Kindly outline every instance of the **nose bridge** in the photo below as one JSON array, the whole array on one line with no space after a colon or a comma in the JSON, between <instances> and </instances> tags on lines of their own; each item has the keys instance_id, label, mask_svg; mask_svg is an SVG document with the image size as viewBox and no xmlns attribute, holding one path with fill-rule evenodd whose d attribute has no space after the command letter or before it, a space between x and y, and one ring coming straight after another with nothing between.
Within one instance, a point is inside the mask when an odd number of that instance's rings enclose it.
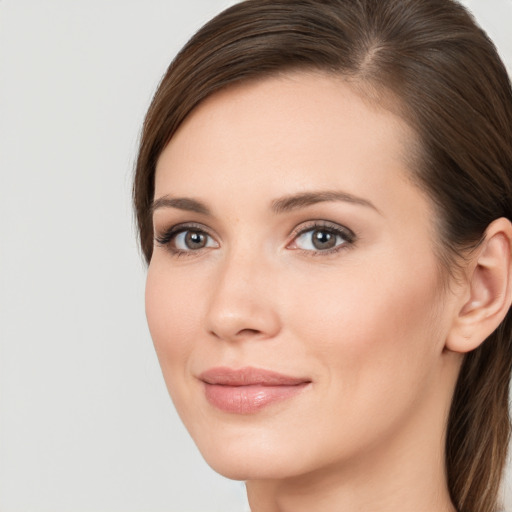
<instances>
[{"instance_id":1,"label":"nose bridge","mask_svg":"<svg viewBox=\"0 0 512 512\"><path fill-rule=\"evenodd\" d=\"M279 330L279 316L271 295L272 270L270 264L265 258L262 252L250 247L244 248L240 246L226 252L225 256L218 264L217 277L213 285L207 317L207 330L220 339L235 340L248 337L256 337L265 338L275 336Z\"/></svg>"}]
</instances>

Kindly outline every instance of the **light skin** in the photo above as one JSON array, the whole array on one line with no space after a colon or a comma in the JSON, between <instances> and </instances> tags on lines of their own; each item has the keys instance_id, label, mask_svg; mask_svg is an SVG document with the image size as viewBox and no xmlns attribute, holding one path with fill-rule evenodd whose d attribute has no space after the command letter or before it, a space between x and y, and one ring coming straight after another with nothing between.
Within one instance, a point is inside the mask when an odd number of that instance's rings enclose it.
<instances>
[{"instance_id":1,"label":"light skin","mask_svg":"<svg viewBox=\"0 0 512 512\"><path fill-rule=\"evenodd\" d=\"M435 213L427 196L413 184L407 150L415 143L415 134L401 119L368 103L342 79L313 73L296 73L233 86L208 98L188 117L162 153L157 163L153 217L156 240L147 280L146 307L149 326L170 395L180 415L209 465L229 478L246 480L252 512L359 512L453 512L444 475L444 430L453 391L464 353L478 346L499 324L510 304L510 222L500 218L489 227L484 243L471 254L457 280L447 283L436 252ZM219 410L206 399L201 373L213 367L243 368L250 366L308 380L302 392L246 415Z\"/></svg>"}]
</instances>

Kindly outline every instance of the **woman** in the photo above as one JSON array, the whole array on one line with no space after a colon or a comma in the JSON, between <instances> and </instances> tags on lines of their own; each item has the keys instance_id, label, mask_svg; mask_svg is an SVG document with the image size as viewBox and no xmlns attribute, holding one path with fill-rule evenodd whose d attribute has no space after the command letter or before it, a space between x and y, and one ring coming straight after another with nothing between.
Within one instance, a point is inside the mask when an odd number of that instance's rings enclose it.
<instances>
[{"instance_id":1,"label":"woman","mask_svg":"<svg viewBox=\"0 0 512 512\"><path fill-rule=\"evenodd\" d=\"M512 93L507 74L491 42L462 7L451 0L249 0L231 7L203 27L176 57L159 86L145 120L135 178L134 197L142 249L149 264L146 299L147 319L169 392L185 424L209 465L226 476L246 481L251 511L424 511L495 512L509 435L508 390L512 356L510 314L512 123Z\"/></svg>"}]
</instances>

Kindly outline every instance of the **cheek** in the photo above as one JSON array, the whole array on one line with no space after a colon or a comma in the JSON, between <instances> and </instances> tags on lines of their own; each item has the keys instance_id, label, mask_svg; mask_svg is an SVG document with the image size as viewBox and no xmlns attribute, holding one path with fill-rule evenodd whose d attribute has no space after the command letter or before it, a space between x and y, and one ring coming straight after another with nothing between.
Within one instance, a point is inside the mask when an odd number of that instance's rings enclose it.
<instances>
[{"instance_id":1,"label":"cheek","mask_svg":"<svg viewBox=\"0 0 512 512\"><path fill-rule=\"evenodd\" d=\"M438 324L441 318L439 314L439 287L435 262L433 261L419 269L406 262L393 264L393 272L385 272L385 268L352 267L328 278L309 277L307 282L302 279L302 295L298 290L291 290L291 296L302 298L298 300L283 299L283 303L292 303L294 307L287 309L287 325L302 342L310 355L321 359L333 382L341 381L344 386L363 388L371 385L389 387L389 382L396 383L402 378L411 382L420 378L427 366L442 349L442 336Z\"/></svg>"},{"instance_id":2,"label":"cheek","mask_svg":"<svg viewBox=\"0 0 512 512\"><path fill-rule=\"evenodd\" d=\"M148 270L145 295L146 313L149 328L154 345L163 370L171 364L178 368L182 367L187 354L191 348L190 340L194 335L194 328L197 324L197 317L201 306L197 301L197 292L196 287L190 285L186 276L174 275L168 271L162 270L157 261L152 261Z\"/></svg>"},{"instance_id":3,"label":"cheek","mask_svg":"<svg viewBox=\"0 0 512 512\"><path fill-rule=\"evenodd\" d=\"M147 322L168 392L177 410L185 423L191 423L186 420L194 412L190 406L197 398L197 383L190 380L192 358L200 338L198 328L203 311L198 299L205 290L199 290L198 283L190 283L189 272L172 272L167 265L163 264L155 257L148 270L145 298Z\"/></svg>"}]
</instances>

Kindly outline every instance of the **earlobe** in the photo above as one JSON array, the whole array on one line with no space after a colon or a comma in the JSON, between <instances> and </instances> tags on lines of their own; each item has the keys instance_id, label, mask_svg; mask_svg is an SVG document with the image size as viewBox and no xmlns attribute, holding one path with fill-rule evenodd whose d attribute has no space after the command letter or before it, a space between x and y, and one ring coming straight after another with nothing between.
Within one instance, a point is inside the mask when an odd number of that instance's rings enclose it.
<instances>
[{"instance_id":1,"label":"earlobe","mask_svg":"<svg viewBox=\"0 0 512 512\"><path fill-rule=\"evenodd\" d=\"M492 222L487 228L484 240L471 257L468 267L467 287L453 324L446 342L446 348L454 352L465 353L475 349L498 327L505 317L510 307L512 299L511 272L511 265L512 223L507 219L501 218Z\"/></svg>"}]
</instances>

